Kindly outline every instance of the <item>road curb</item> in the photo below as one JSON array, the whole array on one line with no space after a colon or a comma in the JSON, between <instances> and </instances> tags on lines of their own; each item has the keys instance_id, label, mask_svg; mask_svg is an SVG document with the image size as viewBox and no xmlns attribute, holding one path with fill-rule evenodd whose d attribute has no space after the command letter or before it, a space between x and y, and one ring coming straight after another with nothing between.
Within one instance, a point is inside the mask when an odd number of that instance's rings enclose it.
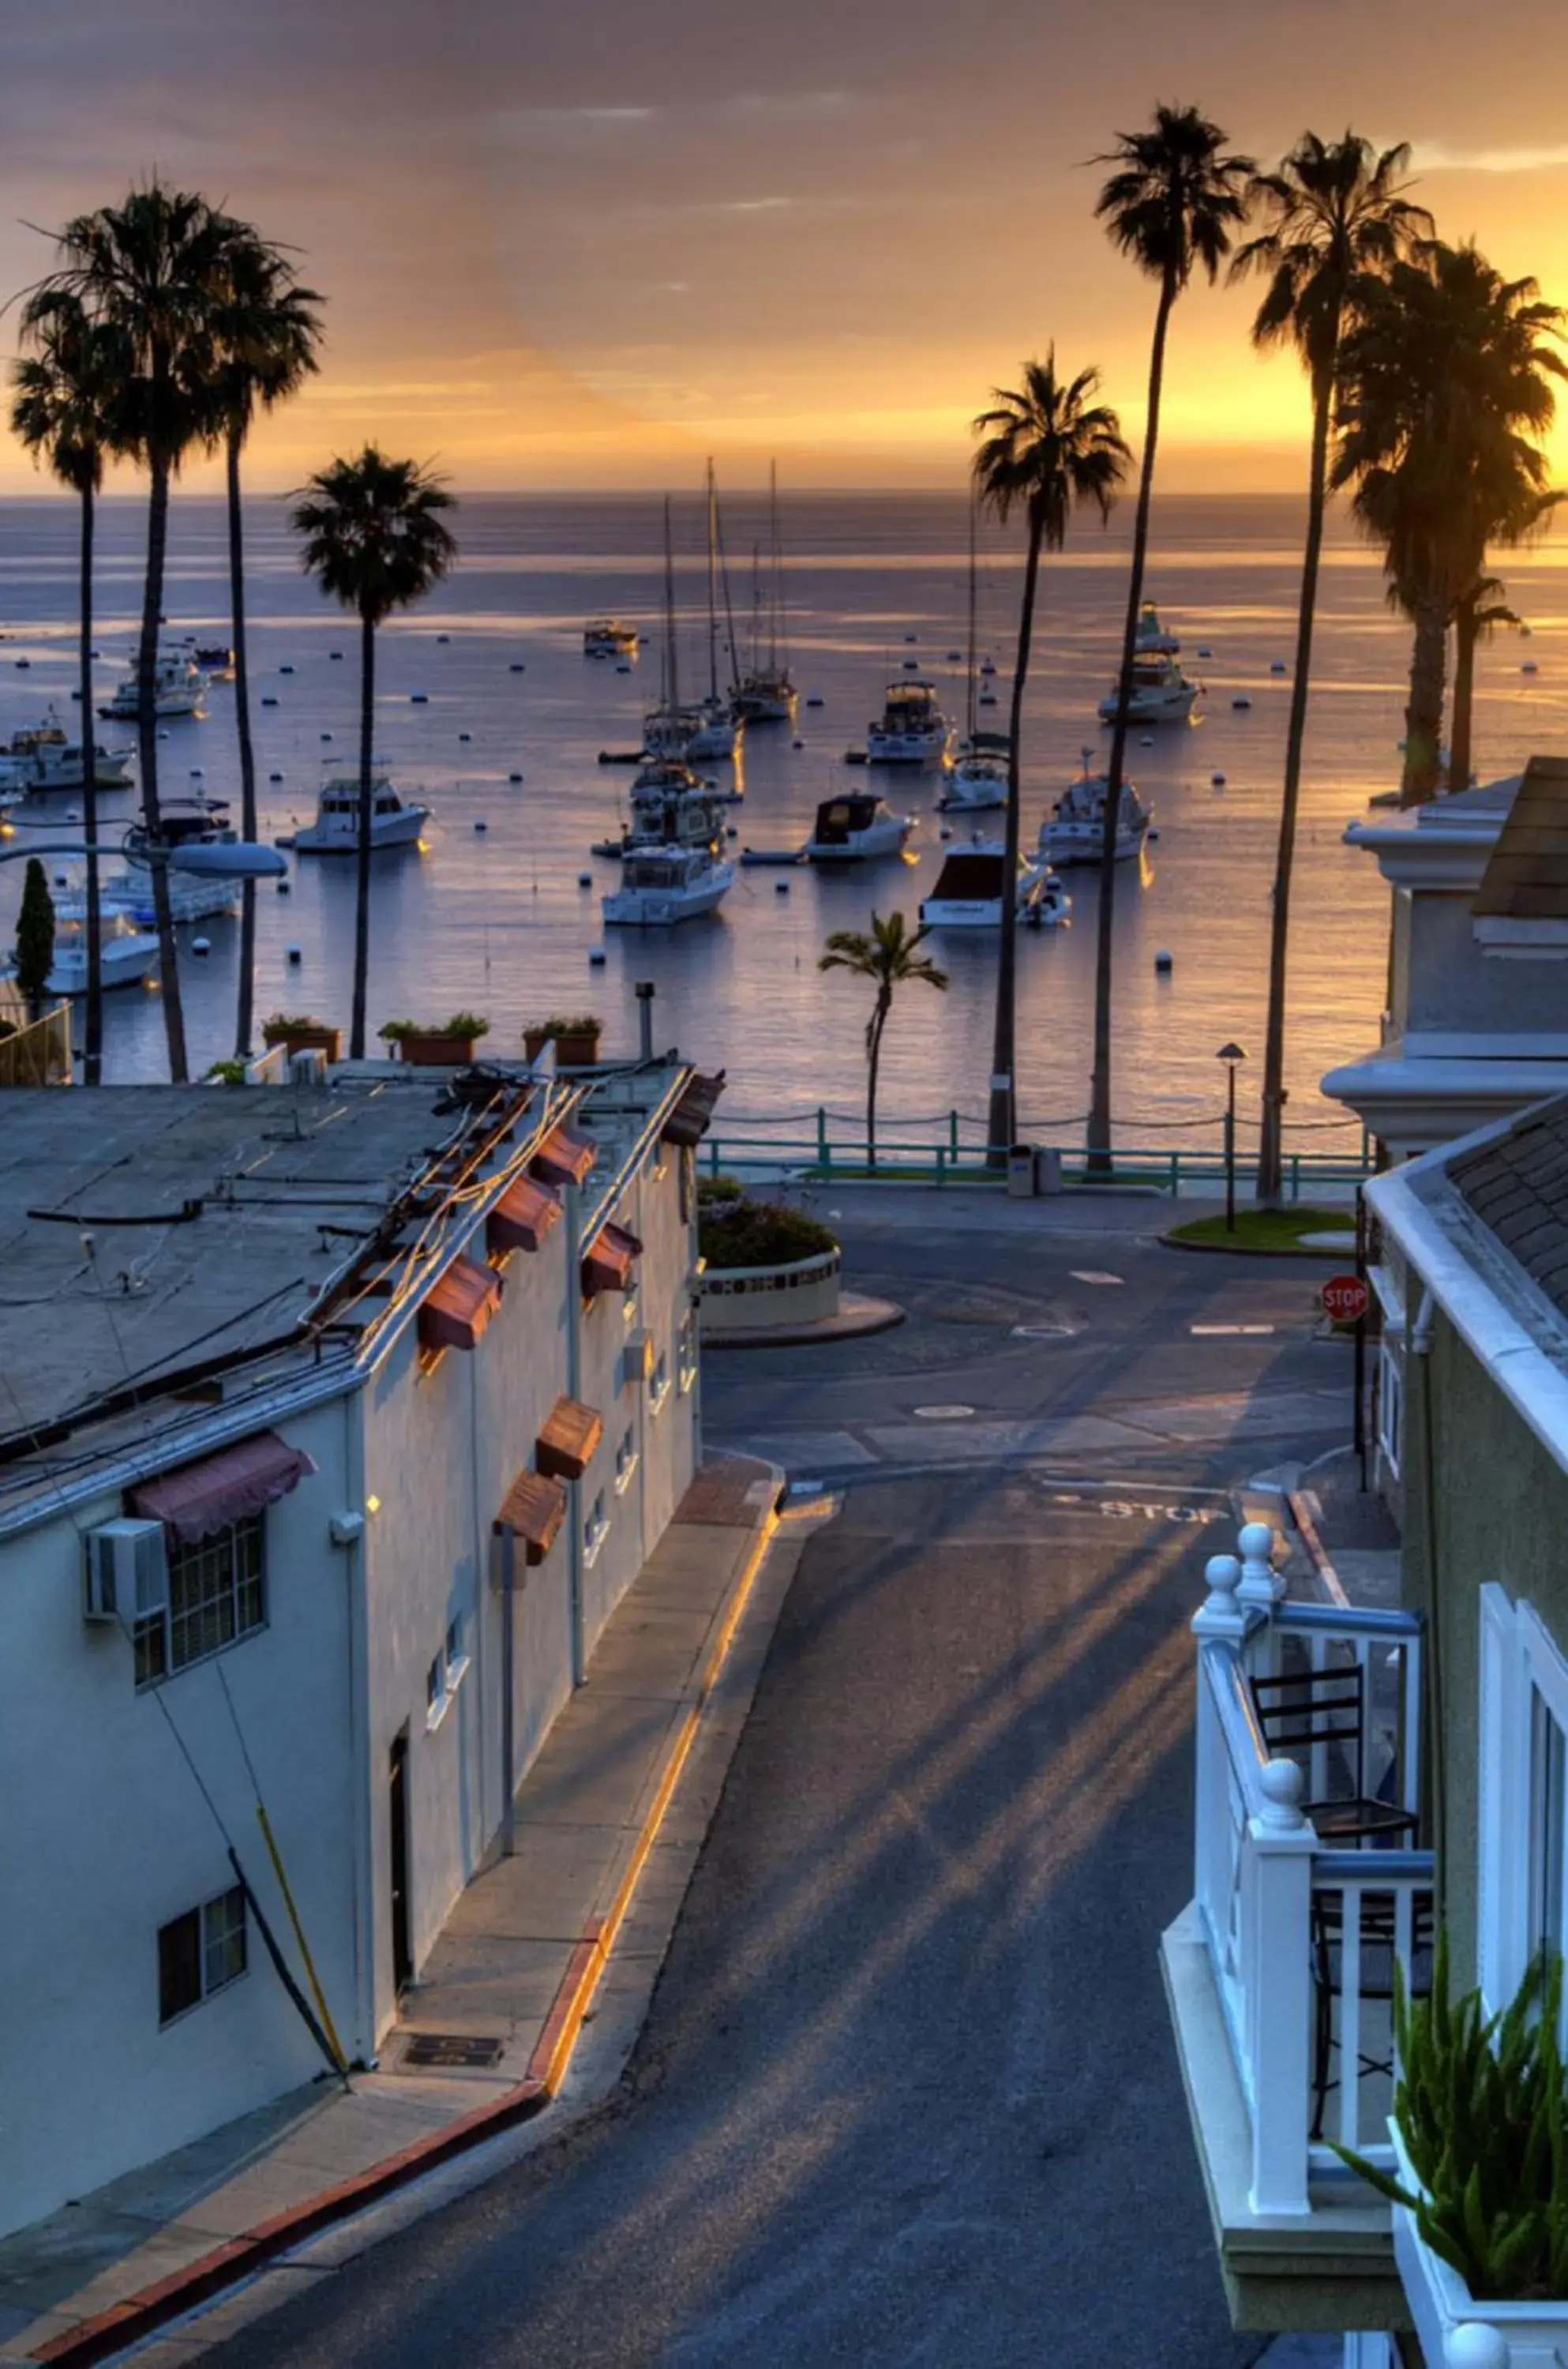
<instances>
[{"instance_id":1,"label":"road curb","mask_svg":"<svg viewBox=\"0 0 1568 2369\"><path fill-rule=\"evenodd\" d=\"M1347 1607L1349 1601L1301 1493L1288 1490L1285 1495L1292 1521L1306 1549L1321 1589L1329 1601L1341 1608Z\"/></svg>"},{"instance_id":2,"label":"road curb","mask_svg":"<svg viewBox=\"0 0 1568 2369\"><path fill-rule=\"evenodd\" d=\"M766 1515L734 1581L692 1700L669 1746L663 1771L609 1908L603 1917L590 1920L572 1953L521 2082L425 2138L287 2209L39 2347L29 2359L77 2369L106 2360L257 2272L292 2248L438 2167L545 2111L561 2087L621 1925L625 1917L778 1525L786 1482L782 1468L768 1462L773 1486Z\"/></svg>"},{"instance_id":3,"label":"road curb","mask_svg":"<svg viewBox=\"0 0 1568 2369\"><path fill-rule=\"evenodd\" d=\"M1253 1246L1178 1239L1173 1232L1166 1232L1156 1237L1162 1246L1186 1253L1232 1257L1241 1256L1276 1260L1314 1262L1330 1265L1354 1253L1278 1247Z\"/></svg>"},{"instance_id":4,"label":"road curb","mask_svg":"<svg viewBox=\"0 0 1568 2369\"><path fill-rule=\"evenodd\" d=\"M703 1352L815 1345L864 1337L893 1329L907 1321L907 1310L898 1303L867 1296L845 1295L856 1303L838 1315L795 1326L762 1327L702 1335Z\"/></svg>"}]
</instances>

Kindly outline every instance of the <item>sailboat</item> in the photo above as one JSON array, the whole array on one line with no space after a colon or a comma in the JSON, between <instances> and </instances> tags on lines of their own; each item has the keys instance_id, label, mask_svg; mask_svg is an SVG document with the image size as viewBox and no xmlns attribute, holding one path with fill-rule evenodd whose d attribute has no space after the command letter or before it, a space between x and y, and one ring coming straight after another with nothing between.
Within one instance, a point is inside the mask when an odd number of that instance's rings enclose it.
<instances>
[{"instance_id":1,"label":"sailboat","mask_svg":"<svg viewBox=\"0 0 1568 2369\"><path fill-rule=\"evenodd\" d=\"M760 551L753 547L753 641L751 667L736 684L736 712L747 721L792 723L798 697L788 669L784 617L782 554L779 532L776 463L770 467L770 558L764 650L762 579Z\"/></svg>"},{"instance_id":2,"label":"sailboat","mask_svg":"<svg viewBox=\"0 0 1568 2369\"><path fill-rule=\"evenodd\" d=\"M703 719L695 708L681 705L680 698L671 537L671 506L668 496L664 507L665 626L661 658L660 698L658 705L644 716L644 750L657 759L683 761Z\"/></svg>"},{"instance_id":3,"label":"sailboat","mask_svg":"<svg viewBox=\"0 0 1568 2369\"><path fill-rule=\"evenodd\" d=\"M1011 752L1011 737L978 729L979 671L977 662L978 566L977 554L977 504L972 493L969 512L967 668L966 732L957 761L947 780L939 806L945 810L978 811L1005 806L1008 796L1008 761Z\"/></svg>"},{"instance_id":4,"label":"sailboat","mask_svg":"<svg viewBox=\"0 0 1568 2369\"><path fill-rule=\"evenodd\" d=\"M720 693L718 681L718 639L716 601L716 577L719 531L716 491L713 461L707 462L707 580L710 684L701 706L701 721L685 746L687 758L733 759L744 728L745 715L738 714L731 697ZM733 653L733 626L731 623L730 647ZM727 575L726 584L727 610Z\"/></svg>"}]
</instances>

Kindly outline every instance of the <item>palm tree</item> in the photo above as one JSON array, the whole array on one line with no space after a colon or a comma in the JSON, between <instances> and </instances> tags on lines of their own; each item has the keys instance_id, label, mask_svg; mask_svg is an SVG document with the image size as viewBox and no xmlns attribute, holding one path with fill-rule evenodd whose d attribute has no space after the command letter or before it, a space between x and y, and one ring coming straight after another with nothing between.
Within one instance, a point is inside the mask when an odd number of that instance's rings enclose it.
<instances>
[{"instance_id":1,"label":"palm tree","mask_svg":"<svg viewBox=\"0 0 1568 2369\"><path fill-rule=\"evenodd\" d=\"M1312 402L1308 514L1272 910L1268 1002L1256 1195L1260 1205L1276 1206L1281 1193L1284 1047L1289 902L1326 496L1329 444L1342 339L1355 315L1356 295L1432 231L1431 216L1403 196L1410 150L1403 144L1381 152L1348 130L1337 143L1307 133L1273 174L1256 176L1249 200L1266 226L1234 255L1230 277L1266 273L1268 285L1253 326L1253 342L1261 349L1293 343L1309 372Z\"/></svg>"},{"instance_id":2,"label":"palm tree","mask_svg":"<svg viewBox=\"0 0 1568 2369\"><path fill-rule=\"evenodd\" d=\"M101 487L105 452L115 445L119 425L114 404L125 377L124 356L114 332L92 322L76 297L59 291L39 292L23 310L22 342L32 349L15 366L11 423L14 432L34 454L46 456L53 474L80 498L78 688L82 713L84 833L86 848L86 923L87 978L83 1077L88 1087L102 1082L101 908L92 686L93 585L96 498Z\"/></svg>"},{"instance_id":3,"label":"palm tree","mask_svg":"<svg viewBox=\"0 0 1568 2369\"><path fill-rule=\"evenodd\" d=\"M1195 108L1160 105L1147 132L1118 134L1114 151L1093 161L1114 166L1094 207L1116 247L1160 284L1149 372L1145 436L1106 793L1099 901L1093 1079L1087 1139L1090 1173L1108 1174L1111 1165L1111 1012L1116 847L1138 625L1141 606L1167 338L1172 309L1199 265L1213 282L1246 210L1245 189L1255 169L1252 158L1222 153L1226 134Z\"/></svg>"},{"instance_id":4,"label":"palm tree","mask_svg":"<svg viewBox=\"0 0 1568 2369\"><path fill-rule=\"evenodd\" d=\"M297 285L294 270L280 252L246 230L229 248L222 289L208 325L212 351L207 373L225 455L235 716L241 774L242 838L254 841L258 826L255 760L250 724L245 600L241 456L258 406L266 410L297 392L316 367L322 327L315 308L324 301L315 291ZM248 877L243 883L235 1056L249 1059L252 1039L257 883Z\"/></svg>"},{"instance_id":5,"label":"palm tree","mask_svg":"<svg viewBox=\"0 0 1568 2369\"><path fill-rule=\"evenodd\" d=\"M357 612L361 622L361 677L356 926L350 1059L365 1057L368 974L375 632L387 616L420 599L451 571L458 546L438 513L454 506L454 498L430 473L413 461L392 461L369 443L355 460L338 459L310 480L292 515L292 525L303 539L302 566L318 578L323 592Z\"/></svg>"},{"instance_id":6,"label":"palm tree","mask_svg":"<svg viewBox=\"0 0 1568 2369\"><path fill-rule=\"evenodd\" d=\"M1476 249L1431 242L1364 292L1358 323L1343 347L1338 446L1330 487L1353 486L1352 510L1366 532L1382 544L1391 600L1414 625L1401 803L1409 806L1431 797L1439 784L1448 626L1457 608L1483 573L1488 544L1524 538L1551 508L1540 441L1556 414L1552 380L1568 377L1568 365L1547 341L1562 336L1565 315L1540 299L1534 280L1505 281Z\"/></svg>"},{"instance_id":7,"label":"palm tree","mask_svg":"<svg viewBox=\"0 0 1568 2369\"><path fill-rule=\"evenodd\" d=\"M155 179L122 202L68 221L56 241L60 265L32 295L67 294L120 339L125 372L116 395L117 447L147 466L150 476L147 554L138 657L140 779L145 821L155 836L160 825L155 678L166 566L170 484L189 449L211 431L211 398L201 380L207 327L227 250L239 226L194 193L169 190ZM171 1081L186 1082L188 1061L166 868L155 864L152 876L160 955L162 996Z\"/></svg>"},{"instance_id":8,"label":"palm tree","mask_svg":"<svg viewBox=\"0 0 1568 2369\"><path fill-rule=\"evenodd\" d=\"M1016 895L1020 836L1020 780L1023 702L1030 660L1041 551L1062 549L1072 510L1092 503L1104 522L1131 462L1116 411L1092 401L1101 385L1098 372L1088 368L1065 385L1056 375L1054 346L1044 362L1027 361L1019 390L995 389L993 406L974 421L974 430L986 438L974 456L973 475L980 501L1004 524L1017 506L1024 510L1028 538L1011 711L1003 889L988 1139L992 1162L1004 1161L1015 1131L1015 1053Z\"/></svg>"},{"instance_id":9,"label":"palm tree","mask_svg":"<svg viewBox=\"0 0 1568 2369\"><path fill-rule=\"evenodd\" d=\"M897 988L908 980L920 980L943 992L949 985L948 974L917 950L930 933L922 926L908 934L902 911L895 911L885 920L873 911L870 934L850 931L835 931L827 937L825 953L818 959L819 971L842 968L873 982L876 992L865 1033L868 1070L866 1123L868 1167L876 1167L876 1108L881 1042Z\"/></svg>"},{"instance_id":10,"label":"palm tree","mask_svg":"<svg viewBox=\"0 0 1568 2369\"><path fill-rule=\"evenodd\" d=\"M1455 658L1448 785L1451 791L1469 787L1472 765L1472 717L1475 649L1480 642L1488 641L1498 629L1523 630L1523 619L1504 601L1507 587L1495 574L1482 575L1457 602L1454 614Z\"/></svg>"}]
</instances>

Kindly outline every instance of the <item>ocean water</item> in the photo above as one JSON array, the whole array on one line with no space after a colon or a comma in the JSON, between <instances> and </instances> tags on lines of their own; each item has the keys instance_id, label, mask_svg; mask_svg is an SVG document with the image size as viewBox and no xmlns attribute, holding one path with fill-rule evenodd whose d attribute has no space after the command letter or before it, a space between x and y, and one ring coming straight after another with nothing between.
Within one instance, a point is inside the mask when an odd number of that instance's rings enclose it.
<instances>
[{"instance_id":1,"label":"ocean water","mask_svg":"<svg viewBox=\"0 0 1568 2369\"><path fill-rule=\"evenodd\" d=\"M426 791L434 810L424 849L375 858L370 1019L486 1012L494 1052L516 1052L523 1022L555 1010L600 1012L612 1052L635 1047L637 979L656 982L656 1039L728 1072L727 1119L862 1105L865 990L816 966L826 933L919 903L941 866L936 775L845 769L889 681L913 656L963 715L967 526L961 496L784 494L789 655L804 698L795 729L751 727L740 768L735 847L795 844L834 787L874 785L918 822L906 857L838 873L744 869L717 916L665 933L603 931L598 907L617 869L588 853L621 818L631 771L597 762L601 748L631 748L658 688L662 505L653 498L469 498L455 516L462 566L434 598L380 635L378 744L400 784ZM1154 808L1158 842L1118 876L1114 1105L1122 1141L1211 1139L1223 1098L1217 1047L1234 1037L1253 1054L1239 1098L1251 1116L1261 1069L1271 883L1286 716L1299 567L1299 505L1275 496L1159 501L1148 586L1207 694L1196 726L1130 742L1130 771ZM1373 863L1340 843L1345 823L1396 782L1409 637L1386 607L1377 560L1344 521L1333 526L1323 573L1292 919L1288 1140L1307 1150L1355 1136L1317 1084L1324 1070L1376 1043L1385 978L1388 895ZM248 517L253 707L265 837L311 815L324 761L354 761L358 688L356 625L302 577L281 503L255 501ZM1025 840L1087 749L1105 746L1094 712L1116 666L1130 515L1074 528L1067 551L1045 560L1024 739ZM0 738L53 704L73 715L76 512L69 500L0 502ZM984 1114L995 946L990 936L948 935L938 949L951 989L902 993L884 1044L882 1105L887 1122ZM1533 638L1501 636L1480 657L1475 757L1484 779L1562 742L1568 702L1568 544L1555 540L1505 567ZM1024 1118L1042 1137L1072 1130L1087 1107L1097 885L1077 869L1072 926L1019 941L1019 1075ZM353 913L352 863L307 858L292 862L290 894L260 890L257 1006L349 1018ZM166 606L168 637L227 638L225 539L220 504L176 496ZM97 585L100 698L129 664L137 617L143 510L131 498L104 504ZM163 794L238 795L230 687L212 687L206 720L170 723L160 750ZM231 1053L238 922L202 923L212 952L180 956L193 1067ZM983 718L1004 729L1021 571L1020 533L984 531L979 644L996 658L999 706ZM693 493L675 504L682 692L706 687L703 504ZM155 989L130 988L107 999L107 1073L115 1082L159 1076L165 1050ZM608 609L657 636L629 675L581 657L583 617ZM749 632L752 548L767 529L756 494L725 502L738 633ZM9 943L23 866L0 864L0 943ZM106 823L134 814L135 791L106 799Z\"/></svg>"}]
</instances>

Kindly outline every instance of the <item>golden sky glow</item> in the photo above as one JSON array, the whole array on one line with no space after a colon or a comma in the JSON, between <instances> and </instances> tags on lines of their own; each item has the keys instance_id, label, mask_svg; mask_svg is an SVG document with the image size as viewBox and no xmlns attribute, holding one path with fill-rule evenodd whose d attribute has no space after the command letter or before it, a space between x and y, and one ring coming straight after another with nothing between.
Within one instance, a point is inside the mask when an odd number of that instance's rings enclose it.
<instances>
[{"instance_id":1,"label":"golden sky glow","mask_svg":"<svg viewBox=\"0 0 1568 2369\"><path fill-rule=\"evenodd\" d=\"M24 17L11 0L0 121L0 276L8 292L48 266L41 225L114 196L150 168L223 200L301 252L303 275L331 298L322 380L255 437L252 483L280 487L366 437L440 462L461 487L657 486L691 477L711 450L731 480L759 475L773 452L796 484L957 483L968 448L967 422L993 384L1054 339L1064 368L1096 363L1131 435L1140 431L1151 292L1093 223L1093 154L1162 97L1202 104L1243 148L1272 163L1304 126L1413 142L1422 196L1448 237L1475 236L1500 268L1568 303L1568 13L1558 0L1517 0L1493 38L1466 0L1294 0L1266 12L1243 0L1208 0L1180 14L1138 0L1102 12L902 0L891 46L887 0L799 0L789 11L733 0L596 0L590 19L542 0L254 0L242 13L201 0L61 0ZM1249 292L1194 290L1175 317L1161 479L1169 489L1298 486L1306 407L1294 363L1251 354ZM42 489L26 456L0 445L0 490ZM1568 475L1568 428L1553 456Z\"/></svg>"}]
</instances>

